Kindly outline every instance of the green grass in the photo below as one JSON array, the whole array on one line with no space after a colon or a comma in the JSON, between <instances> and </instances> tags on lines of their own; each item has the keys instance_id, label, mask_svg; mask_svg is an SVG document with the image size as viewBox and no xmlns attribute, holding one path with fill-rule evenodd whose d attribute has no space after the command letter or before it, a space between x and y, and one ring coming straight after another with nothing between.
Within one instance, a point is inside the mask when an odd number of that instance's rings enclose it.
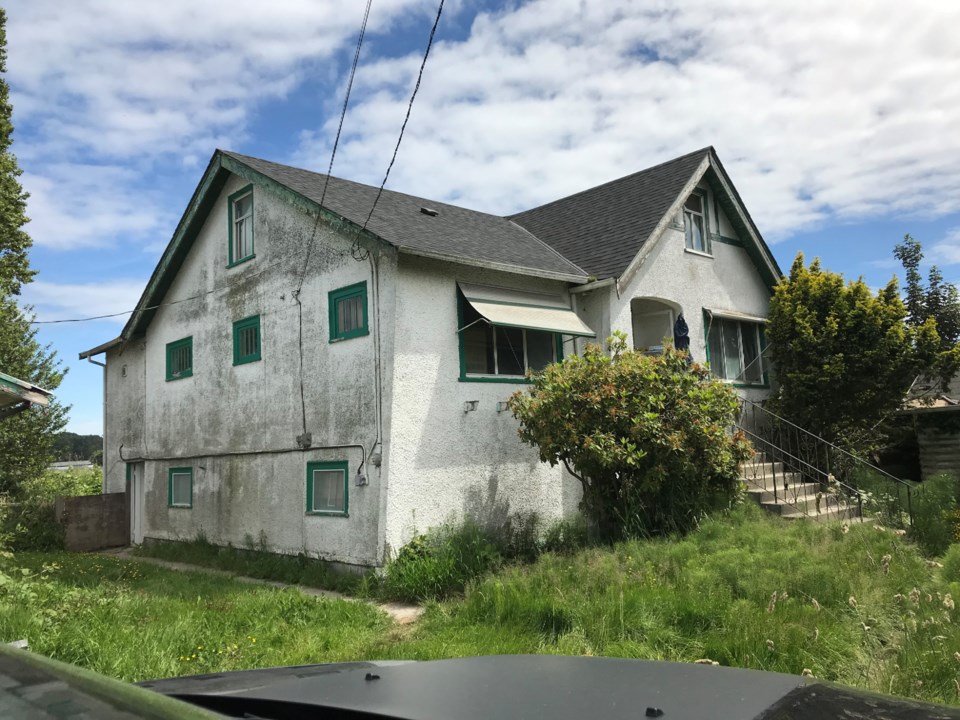
<instances>
[{"instance_id":1,"label":"green grass","mask_svg":"<svg viewBox=\"0 0 960 720\"><path fill-rule=\"evenodd\" d=\"M242 549L229 546L218 546L201 538L190 542L157 542L141 546L135 554L167 560L223 570L244 576L286 583L333 590L350 594L358 592L364 581L360 575L335 570L325 561L300 555L280 555L256 549Z\"/></svg>"},{"instance_id":2,"label":"green grass","mask_svg":"<svg viewBox=\"0 0 960 720\"><path fill-rule=\"evenodd\" d=\"M960 620L951 598L960 597L952 556L943 570L928 564L911 540L872 525L848 527L783 522L747 505L730 515L710 520L686 538L629 542L567 554L548 553L527 565L507 564L468 584L461 598L428 603L426 615L414 626L394 626L373 607L358 603L319 601L296 592L257 588L199 574L175 573L151 566L87 556L17 555L15 562L35 569L55 558L63 566L47 572L36 602L12 594L8 585L0 587L0 642L27 637L35 650L126 680L247 667L358 659L428 659L497 653L538 653L613 656L684 661L707 658L726 665L799 674L807 668L816 676L865 689L960 705Z\"/></svg>"},{"instance_id":3,"label":"green grass","mask_svg":"<svg viewBox=\"0 0 960 720\"><path fill-rule=\"evenodd\" d=\"M41 554L18 554L14 562L34 576L25 583L16 572L0 589L0 642L27 638L33 651L113 677L131 681L213 671L346 660L362 657L371 641L383 635L391 623L378 609L363 603L312 598L297 591L253 586L206 574L171 571L136 562L91 555ZM10 572L12 560L4 560L0 566Z\"/></svg>"}]
</instances>

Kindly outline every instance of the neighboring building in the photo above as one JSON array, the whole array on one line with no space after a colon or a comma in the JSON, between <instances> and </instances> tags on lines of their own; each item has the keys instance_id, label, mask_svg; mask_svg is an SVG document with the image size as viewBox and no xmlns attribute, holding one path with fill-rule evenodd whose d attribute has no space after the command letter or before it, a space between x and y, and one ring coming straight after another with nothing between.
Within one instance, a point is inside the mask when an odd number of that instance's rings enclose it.
<instances>
[{"instance_id":1,"label":"neighboring building","mask_svg":"<svg viewBox=\"0 0 960 720\"><path fill-rule=\"evenodd\" d=\"M763 397L769 389L762 322L780 271L711 147L532 210L505 218L385 190L370 218L378 188L217 150L121 337L81 354L82 358L105 353L105 492L130 489L133 538L189 539L201 531L214 543L264 542L273 549L361 565L377 565L415 533L467 513L486 523L533 511L548 522L576 509L581 495L578 481L545 464L516 438L517 423L502 403L525 384L525 369L537 369L619 329L654 353L683 312L690 332L692 354L752 396Z\"/></svg>"},{"instance_id":2,"label":"neighboring building","mask_svg":"<svg viewBox=\"0 0 960 720\"><path fill-rule=\"evenodd\" d=\"M0 419L20 413L34 406L44 407L48 405L52 393L31 383L0 372Z\"/></svg>"}]
</instances>

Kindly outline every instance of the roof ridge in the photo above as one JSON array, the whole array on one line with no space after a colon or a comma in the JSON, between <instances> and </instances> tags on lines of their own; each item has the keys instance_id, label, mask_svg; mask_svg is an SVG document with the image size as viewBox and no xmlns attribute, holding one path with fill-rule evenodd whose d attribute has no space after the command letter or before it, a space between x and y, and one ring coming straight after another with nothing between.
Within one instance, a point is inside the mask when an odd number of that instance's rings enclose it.
<instances>
[{"instance_id":1,"label":"roof ridge","mask_svg":"<svg viewBox=\"0 0 960 720\"><path fill-rule=\"evenodd\" d=\"M547 207L609 186L634 177L689 158L693 156L705 153L715 153L714 147L710 145L705 147L645 168L606 182L539 205L507 216L511 220L527 213Z\"/></svg>"},{"instance_id":2,"label":"roof ridge","mask_svg":"<svg viewBox=\"0 0 960 720\"><path fill-rule=\"evenodd\" d=\"M527 234L546 249L573 267L581 271L585 276L590 277L590 273L568 258L551 245L538 237L529 230L508 217L504 217L505 220L522 231Z\"/></svg>"}]
</instances>

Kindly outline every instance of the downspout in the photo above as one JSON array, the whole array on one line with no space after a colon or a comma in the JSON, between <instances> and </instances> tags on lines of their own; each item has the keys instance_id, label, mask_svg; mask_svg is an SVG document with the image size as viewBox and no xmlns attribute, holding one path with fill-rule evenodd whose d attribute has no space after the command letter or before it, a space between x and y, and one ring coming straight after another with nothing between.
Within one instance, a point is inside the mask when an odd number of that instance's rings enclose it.
<instances>
[{"instance_id":1,"label":"downspout","mask_svg":"<svg viewBox=\"0 0 960 720\"><path fill-rule=\"evenodd\" d=\"M102 424L103 440L102 438L101 473L102 477L101 484L101 493L106 493L106 483L107 479L105 470L107 466L107 382L106 363L97 361L88 355L87 361L102 368L103 399L102 418Z\"/></svg>"}]
</instances>

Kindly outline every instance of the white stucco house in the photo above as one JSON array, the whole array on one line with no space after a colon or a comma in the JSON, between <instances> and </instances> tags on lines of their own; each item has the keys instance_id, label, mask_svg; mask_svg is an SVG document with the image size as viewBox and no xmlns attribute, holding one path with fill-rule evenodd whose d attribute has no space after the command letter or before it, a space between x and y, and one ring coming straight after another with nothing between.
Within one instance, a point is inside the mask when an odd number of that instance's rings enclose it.
<instances>
[{"instance_id":1,"label":"white stucco house","mask_svg":"<svg viewBox=\"0 0 960 720\"><path fill-rule=\"evenodd\" d=\"M378 565L415 533L465 513L487 522L536 511L547 522L577 509L579 482L538 461L535 450L518 442L516 422L502 404L525 383L524 374L622 330L636 346L655 353L682 313L689 326L691 355L749 394L763 396L769 386L762 327L779 268L712 148L706 149L507 218L385 190L374 208L377 188L224 151L216 151L121 336L81 354L81 359L105 354L104 491L130 491L132 539L191 539L201 531L214 543L264 542L279 553L301 553L356 565Z\"/></svg>"}]
</instances>

